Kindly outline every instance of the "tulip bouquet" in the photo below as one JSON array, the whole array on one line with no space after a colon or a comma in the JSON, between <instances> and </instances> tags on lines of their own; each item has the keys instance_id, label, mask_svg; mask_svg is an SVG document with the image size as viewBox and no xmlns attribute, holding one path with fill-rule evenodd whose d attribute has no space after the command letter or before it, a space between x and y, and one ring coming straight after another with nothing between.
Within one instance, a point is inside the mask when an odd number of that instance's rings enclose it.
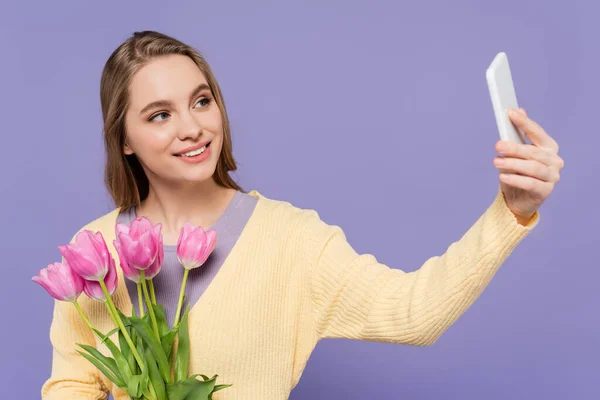
<instances>
[{"instance_id":1,"label":"tulip bouquet","mask_svg":"<svg viewBox=\"0 0 600 400\"><path fill-rule=\"evenodd\" d=\"M215 248L217 232L210 230L206 231L189 223L182 228L177 245L177 256L184 270L175 319L172 327L168 327L164 306L156 303L153 279L161 270L164 255L161 224L153 225L145 216L133 220L130 227L117 222L115 246L124 276L137 284L139 315L133 309L129 318L116 307L111 297L117 286L117 272L114 260L101 233L83 230L77 234L73 243L59 247L64 262L53 263L41 270L32 280L44 287L51 296L60 301L71 302L86 324L109 350L113 357L108 357L92 346L80 344L78 352L96 367L109 379L128 394L131 399L160 400L182 400L211 399L213 393L232 385L216 385L217 374L211 378L201 374L188 376L190 341L188 327L189 305L181 316L187 278L190 270L201 266ZM103 302L116 329L103 333L94 328L77 300L82 292L93 300ZM116 333L117 339L111 339Z\"/></svg>"}]
</instances>

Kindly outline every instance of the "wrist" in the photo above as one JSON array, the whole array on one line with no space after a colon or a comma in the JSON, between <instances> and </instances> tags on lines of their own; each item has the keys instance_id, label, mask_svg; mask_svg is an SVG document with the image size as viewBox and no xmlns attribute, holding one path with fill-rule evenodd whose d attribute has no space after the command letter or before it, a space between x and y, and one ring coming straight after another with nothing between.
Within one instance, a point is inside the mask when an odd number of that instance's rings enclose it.
<instances>
[{"instance_id":1,"label":"wrist","mask_svg":"<svg viewBox=\"0 0 600 400\"><path fill-rule=\"evenodd\" d=\"M535 212L530 215L521 215L513 211L511 211L516 218L518 223L524 226L528 225L529 223L532 219L535 213Z\"/></svg>"}]
</instances>

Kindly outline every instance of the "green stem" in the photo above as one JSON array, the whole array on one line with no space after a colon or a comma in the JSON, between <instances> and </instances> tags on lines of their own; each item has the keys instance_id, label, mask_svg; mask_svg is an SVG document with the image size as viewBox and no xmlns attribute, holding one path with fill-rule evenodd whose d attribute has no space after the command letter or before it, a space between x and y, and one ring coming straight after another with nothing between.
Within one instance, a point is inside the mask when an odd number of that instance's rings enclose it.
<instances>
[{"instance_id":1,"label":"green stem","mask_svg":"<svg viewBox=\"0 0 600 400\"><path fill-rule=\"evenodd\" d=\"M151 278L150 280L148 280L150 291L152 302L152 304L156 305L157 304L156 299L155 292L154 288L153 281Z\"/></svg>"},{"instance_id":2,"label":"green stem","mask_svg":"<svg viewBox=\"0 0 600 400\"><path fill-rule=\"evenodd\" d=\"M115 327L119 327L118 322L116 319L113 311L107 302L105 302L105 305L113 322L115 326Z\"/></svg>"},{"instance_id":3,"label":"green stem","mask_svg":"<svg viewBox=\"0 0 600 400\"><path fill-rule=\"evenodd\" d=\"M186 284L189 271L188 269L184 269L184 273L181 286L180 291L177 309L175 316L175 321L173 325L173 326L177 326L180 320L180 316L183 304L183 300L185 289Z\"/></svg>"},{"instance_id":4,"label":"green stem","mask_svg":"<svg viewBox=\"0 0 600 400\"><path fill-rule=\"evenodd\" d=\"M74 304L81 317L82 317L86 324L92 331L95 335L103 341L107 338L103 336L96 330L95 330L93 326L81 308L78 302L76 301L75 300ZM114 315L110 309L109 307L109 313L111 317L116 326L116 322L114 316Z\"/></svg>"},{"instance_id":5,"label":"green stem","mask_svg":"<svg viewBox=\"0 0 600 400\"><path fill-rule=\"evenodd\" d=\"M178 304L175 316L175 320L173 326L174 328L178 325L180 321L180 317L182 309L185 290L187 280L189 272L189 269L184 269L184 273L180 289ZM170 361L171 371L174 377L174 371L175 365L176 355L175 348L177 343L173 342L171 353L171 357Z\"/></svg>"},{"instance_id":6,"label":"green stem","mask_svg":"<svg viewBox=\"0 0 600 400\"><path fill-rule=\"evenodd\" d=\"M91 323L88 318L83 311L77 301L73 301L75 302L73 303L75 307L89 328L94 332L94 329Z\"/></svg>"},{"instance_id":7,"label":"green stem","mask_svg":"<svg viewBox=\"0 0 600 400\"><path fill-rule=\"evenodd\" d=\"M145 273L142 269L141 273L141 277L142 287L144 294L148 311L152 322L153 329L158 340L160 343L160 336L157 323L156 318L152 304L149 296L145 278Z\"/></svg>"},{"instance_id":8,"label":"green stem","mask_svg":"<svg viewBox=\"0 0 600 400\"><path fill-rule=\"evenodd\" d=\"M129 346L131 351L143 372L145 368L145 365L137 350L118 313L106 286L103 280L99 280L101 287L106 298L106 304L110 314L113 318L120 330L123 334L126 341Z\"/></svg>"},{"instance_id":9,"label":"green stem","mask_svg":"<svg viewBox=\"0 0 600 400\"><path fill-rule=\"evenodd\" d=\"M140 318L142 318L144 315L144 308L142 290L142 285L141 280L138 284L137 282L138 301L139 313Z\"/></svg>"}]
</instances>

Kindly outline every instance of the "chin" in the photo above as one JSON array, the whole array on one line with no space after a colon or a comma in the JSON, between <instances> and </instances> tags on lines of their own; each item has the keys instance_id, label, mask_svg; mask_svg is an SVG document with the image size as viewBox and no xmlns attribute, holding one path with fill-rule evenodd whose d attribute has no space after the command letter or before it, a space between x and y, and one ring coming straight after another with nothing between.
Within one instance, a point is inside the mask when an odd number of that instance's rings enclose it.
<instances>
[{"instance_id":1,"label":"chin","mask_svg":"<svg viewBox=\"0 0 600 400\"><path fill-rule=\"evenodd\" d=\"M201 171L186 171L179 177L183 181L193 183L200 183L212 180L215 172L215 167L210 169L204 169Z\"/></svg>"}]
</instances>

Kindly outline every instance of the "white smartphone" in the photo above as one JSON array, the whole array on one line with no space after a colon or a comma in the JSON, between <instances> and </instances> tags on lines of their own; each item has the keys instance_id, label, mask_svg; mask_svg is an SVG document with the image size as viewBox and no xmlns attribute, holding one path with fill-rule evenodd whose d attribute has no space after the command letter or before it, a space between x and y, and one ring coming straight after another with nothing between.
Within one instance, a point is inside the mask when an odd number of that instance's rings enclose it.
<instances>
[{"instance_id":1,"label":"white smartphone","mask_svg":"<svg viewBox=\"0 0 600 400\"><path fill-rule=\"evenodd\" d=\"M508 115L508 110L512 108L518 109L518 103L507 56L504 52L500 52L496 56L486 71L486 77L494 113L500 137L503 140L526 144L525 135L513 124Z\"/></svg>"}]
</instances>

